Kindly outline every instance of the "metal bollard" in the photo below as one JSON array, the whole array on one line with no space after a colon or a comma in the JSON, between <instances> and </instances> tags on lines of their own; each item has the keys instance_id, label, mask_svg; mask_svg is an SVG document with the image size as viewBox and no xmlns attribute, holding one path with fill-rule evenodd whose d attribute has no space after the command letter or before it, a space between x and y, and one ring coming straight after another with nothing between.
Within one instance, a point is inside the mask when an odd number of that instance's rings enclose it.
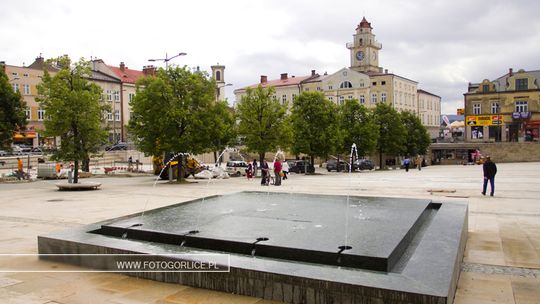
<instances>
[{"instance_id":1,"label":"metal bollard","mask_svg":"<svg viewBox=\"0 0 540 304\"><path fill-rule=\"evenodd\" d=\"M72 171L68 171L68 182L69 184L73 183L73 173Z\"/></svg>"}]
</instances>

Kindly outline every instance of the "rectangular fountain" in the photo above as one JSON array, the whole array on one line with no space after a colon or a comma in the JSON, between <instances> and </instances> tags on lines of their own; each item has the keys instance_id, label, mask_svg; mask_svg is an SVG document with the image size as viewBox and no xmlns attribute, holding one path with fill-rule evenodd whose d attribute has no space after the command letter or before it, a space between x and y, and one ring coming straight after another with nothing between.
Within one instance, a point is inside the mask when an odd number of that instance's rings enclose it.
<instances>
[{"instance_id":1,"label":"rectangular fountain","mask_svg":"<svg viewBox=\"0 0 540 304\"><path fill-rule=\"evenodd\" d=\"M76 231L68 231L38 237L39 253L140 253L166 256L173 253L222 253L230 255L230 273L134 273L140 277L294 303L452 303L466 239L467 227L467 205L415 199L250 192L209 197L152 210L87 226ZM92 262L81 258L75 263L91 267ZM55 258L60 261L73 262L59 257Z\"/></svg>"}]
</instances>

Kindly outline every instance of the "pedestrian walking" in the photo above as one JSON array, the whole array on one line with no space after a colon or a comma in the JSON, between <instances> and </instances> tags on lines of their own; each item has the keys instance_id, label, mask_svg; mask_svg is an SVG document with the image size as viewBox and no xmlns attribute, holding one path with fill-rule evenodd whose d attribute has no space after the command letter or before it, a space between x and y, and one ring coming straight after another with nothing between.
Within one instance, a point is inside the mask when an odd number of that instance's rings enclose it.
<instances>
[{"instance_id":1,"label":"pedestrian walking","mask_svg":"<svg viewBox=\"0 0 540 304\"><path fill-rule=\"evenodd\" d=\"M419 155L416 159L416 165L419 171L421 170L422 166L422 159Z\"/></svg>"},{"instance_id":2,"label":"pedestrian walking","mask_svg":"<svg viewBox=\"0 0 540 304\"><path fill-rule=\"evenodd\" d=\"M280 186L281 184L281 177L282 165L279 159L276 159L274 162L274 173L275 177L274 184L276 186Z\"/></svg>"},{"instance_id":3,"label":"pedestrian walking","mask_svg":"<svg viewBox=\"0 0 540 304\"><path fill-rule=\"evenodd\" d=\"M409 170L411 161L410 161L409 157L408 158L407 156L403 162L404 165L407 173Z\"/></svg>"},{"instance_id":4,"label":"pedestrian walking","mask_svg":"<svg viewBox=\"0 0 540 304\"><path fill-rule=\"evenodd\" d=\"M23 162L18 156L17 159L17 176L18 180L20 180L24 179Z\"/></svg>"},{"instance_id":5,"label":"pedestrian walking","mask_svg":"<svg viewBox=\"0 0 540 304\"><path fill-rule=\"evenodd\" d=\"M282 165L283 179L284 180L288 179L287 174L288 176L289 170L289 166L287 161L285 161L287 160L283 161Z\"/></svg>"},{"instance_id":6,"label":"pedestrian walking","mask_svg":"<svg viewBox=\"0 0 540 304\"><path fill-rule=\"evenodd\" d=\"M254 159L252 164L253 166L253 176L256 177L257 175L257 169L258 165L256 159Z\"/></svg>"},{"instance_id":7,"label":"pedestrian walking","mask_svg":"<svg viewBox=\"0 0 540 304\"><path fill-rule=\"evenodd\" d=\"M269 183L269 168L267 162L264 160L263 160L260 165L261 173L261 185L268 185Z\"/></svg>"},{"instance_id":8,"label":"pedestrian walking","mask_svg":"<svg viewBox=\"0 0 540 304\"><path fill-rule=\"evenodd\" d=\"M486 195L487 186L488 182L489 181L491 189L490 196L494 196L494 179L497 172L497 168L495 162L491 161L490 156L486 156L485 162L483 164L483 186L482 195Z\"/></svg>"},{"instance_id":9,"label":"pedestrian walking","mask_svg":"<svg viewBox=\"0 0 540 304\"><path fill-rule=\"evenodd\" d=\"M248 180L251 180L253 177L253 165L250 163L248 163L248 167L246 169L246 176Z\"/></svg>"},{"instance_id":10,"label":"pedestrian walking","mask_svg":"<svg viewBox=\"0 0 540 304\"><path fill-rule=\"evenodd\" d=\"M128 161L128 172L132 172L133 170L133 161L132 156L129 156Z\"/></svg>"}]
</instances>

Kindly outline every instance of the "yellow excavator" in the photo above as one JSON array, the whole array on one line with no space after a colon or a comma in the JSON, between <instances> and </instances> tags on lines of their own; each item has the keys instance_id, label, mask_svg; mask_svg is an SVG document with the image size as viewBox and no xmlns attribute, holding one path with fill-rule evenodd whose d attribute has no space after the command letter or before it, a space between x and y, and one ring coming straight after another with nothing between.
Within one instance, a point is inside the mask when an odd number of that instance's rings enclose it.
<instances>
[{"instance_id":1,"label":"yellow excavator","mask_svg":"<svg viewBox=\"0 0 540 304\"><path fill-rule=\"evenodd\" d=\"M172 167L172 172L173 174L172 179L176 179L178 172L177 168L178 164L178 160L168 161L175 155L172 153L167 153L163 156L153 156L153 161L154 175L158 175L162 179L169 179L169 167ZM184 178L186 178L190 175L194 175L200 172L205 169L195 158L188 156L185 163L184 174Z\"/></svg>"}]
</instances>

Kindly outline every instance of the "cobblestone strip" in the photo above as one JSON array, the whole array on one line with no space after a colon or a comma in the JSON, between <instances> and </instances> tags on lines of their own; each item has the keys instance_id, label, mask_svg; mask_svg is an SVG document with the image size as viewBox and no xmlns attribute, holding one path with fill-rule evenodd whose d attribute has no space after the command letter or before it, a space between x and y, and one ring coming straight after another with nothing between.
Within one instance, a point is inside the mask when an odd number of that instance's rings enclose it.
<instances>
[{"instance_id":1,"label":"cobblestone strip","mask_svg":"<svg viewBox=\"0 0 540 304\"><path fill-rule=\"evenodd\" d=\"M472 263L467 263L463 262L460 269L464 272L470 272L486 274L493 274L508 275L524 277L533 278L540 278L540 269L524 268L520 267L504 266L492 265Z\"/></svg>"}]
</instances>

